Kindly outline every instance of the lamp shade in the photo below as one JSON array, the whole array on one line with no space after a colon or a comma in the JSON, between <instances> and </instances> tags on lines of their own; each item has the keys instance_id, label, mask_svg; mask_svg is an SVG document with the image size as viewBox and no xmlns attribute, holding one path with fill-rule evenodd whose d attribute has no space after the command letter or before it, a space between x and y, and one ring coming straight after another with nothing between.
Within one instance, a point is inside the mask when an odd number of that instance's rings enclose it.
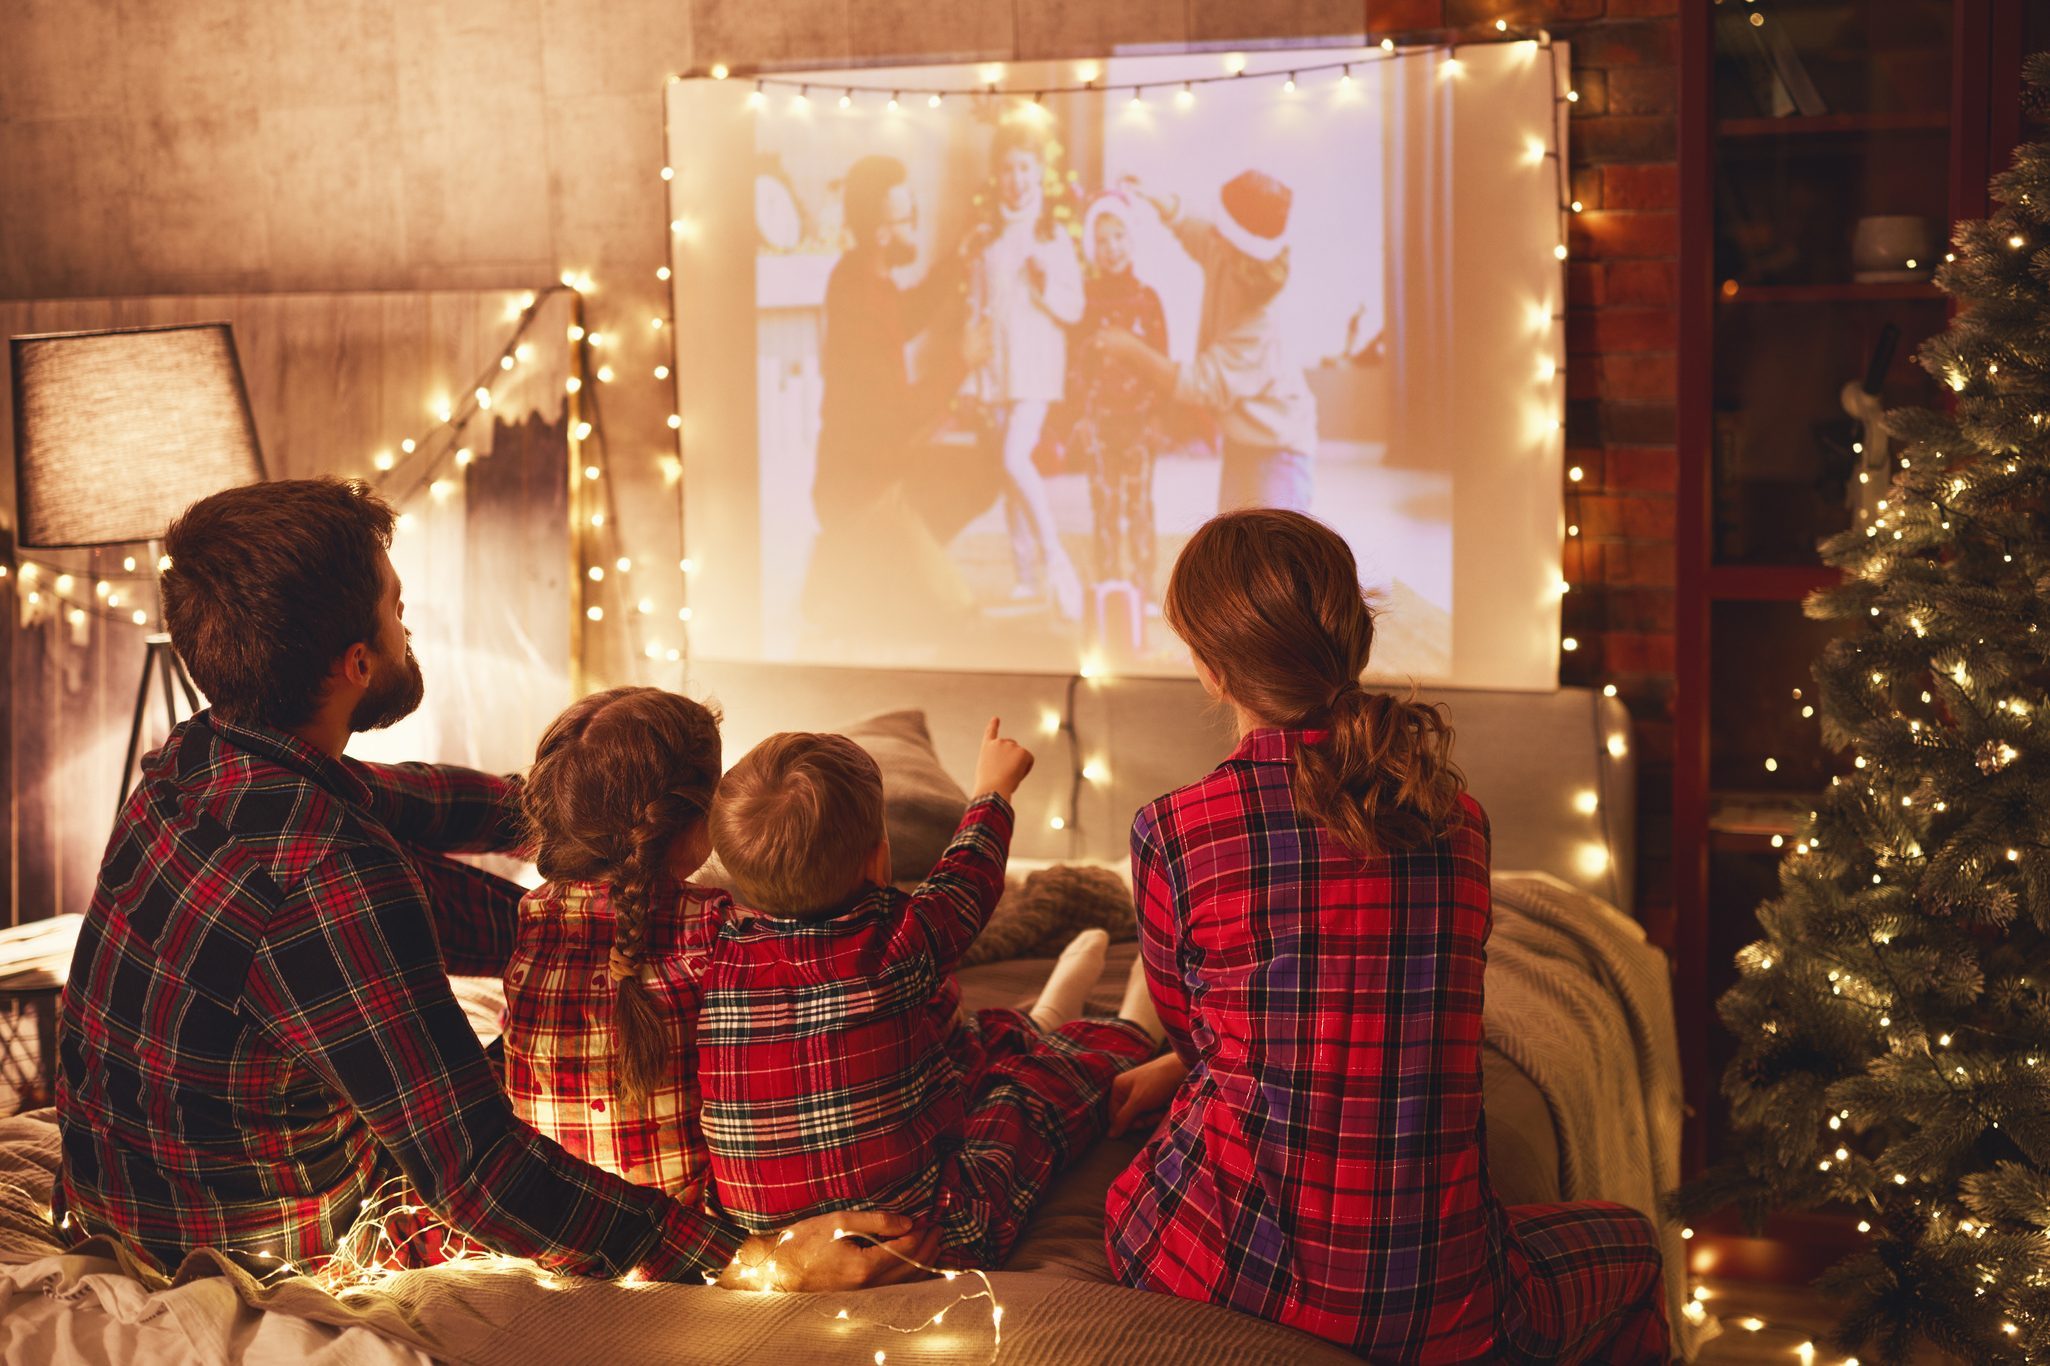
<instances>
[{"instance_id":1,"label":"lamp shade","mask_svg":"<svg viewBox=\"0 0 2050 1366\"><path fill-rule=\"evenodd\" d=\"M200 324L14 337L11 347L19 545L43 549L131 543L155 539L191 503L221 489L263 480L264 470L231 329L227 323Z\"/></svg>"}]
</instances>

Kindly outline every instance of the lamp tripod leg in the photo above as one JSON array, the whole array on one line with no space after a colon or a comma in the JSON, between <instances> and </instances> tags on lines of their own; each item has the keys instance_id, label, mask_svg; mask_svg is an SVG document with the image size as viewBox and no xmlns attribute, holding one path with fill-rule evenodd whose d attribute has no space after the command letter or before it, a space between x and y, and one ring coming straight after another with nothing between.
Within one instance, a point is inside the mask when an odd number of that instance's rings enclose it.
<instances>
[{"instance_id":1,"label":"lamp tripod leg","mask_svg":"<svg viewBox=\"0 0 2050 1366\"><path fill-rule=\"evenodd\" d=\"M159 668L168 731L175 728L179 722L174 693L172 651L168 643L152 642L151 646Z\"/></svg>"},{"instance_id":2,"label":"lamp tripod leg","mask_svg":"<svg viewBox=\"0 0 2050 1366\"><path fill-rule=\"evenodd\" d=\"M155 646L146 646L146 655L141 672L139 686L132 718L123 773L117 794L117 818L129 790L137 759L154 662Z\"/></svg>"}]
</instances>

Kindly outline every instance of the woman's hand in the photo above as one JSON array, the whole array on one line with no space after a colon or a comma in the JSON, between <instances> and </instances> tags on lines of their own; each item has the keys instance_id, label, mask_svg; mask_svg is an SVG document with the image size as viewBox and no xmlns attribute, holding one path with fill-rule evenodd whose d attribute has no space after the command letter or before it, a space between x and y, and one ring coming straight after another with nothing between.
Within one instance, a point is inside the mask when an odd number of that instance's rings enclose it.
<instances>
[{"instance_id":1,"label":"woman's hand","mask_svg":"<svg viewBox=\"0 0 2050 1366\"><path fill-rule=\"evenodd\" d=\"M716 1282L724 1289L824 1292L848 1290L906 1282L930 1275L924 1268L938 1252L941 1232L935 1227L919 1230L909 1216L881 1211L848 1211L811 1217L780 1232L751 1236Z\"/></svg>"},{"instance_id":2,"label":"woman's hand","mask_svg":"<svg viewBox=\"0 0 2050 1366\"><path fill-rule=\"evenodd\" d=\"M1149 1119L1167 1106L1179 1089L1189 1069L1177 1055L1171 1052L1119 1074L1113 1079L1110 1100L1111 1114L1109 1132L1112 1136L1122 1136L1138 1122Z\"/></svg>"}]
</instances>

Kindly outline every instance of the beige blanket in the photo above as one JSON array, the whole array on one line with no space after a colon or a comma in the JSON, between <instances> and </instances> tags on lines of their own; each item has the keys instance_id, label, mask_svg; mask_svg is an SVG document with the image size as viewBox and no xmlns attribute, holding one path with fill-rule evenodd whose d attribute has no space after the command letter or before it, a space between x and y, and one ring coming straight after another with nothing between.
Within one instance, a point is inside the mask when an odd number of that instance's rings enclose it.
<instances>
[{"instance_id":1,"label":"beige blanket","mask_svg":"<svg viewBox=\"0 0 2050 1366\"><path fill-rule=\"evenodd\" d=\"M1494 921L1485 980L1484 1038L1534 1081L1550 1107L1557 1136L1562 1199L1613 1201L1645 1212L1660 1229L1674 1342L1688 1360L1715 1330L1712 1320L1689 1320L1685 1248L1677 1223L1660 1217L1660 1198L1678 1184L1683 1101L1667 958L1646 939L1641 926L1596 898L1544 873L1498 873L1493 880Z\"/></svg>"},{"instance_id":2,"label":"beige blanket","mask_svg":"<svg viewBox=\"0 0 2050 1366\"><path fill-rule=\"evenodd\" d=\"M53 1111L0 1120L0 1342L5 1360L276 1362L304 1366L380 1366L434 1359L468 1363L546 1362L553 1366L583 1363L867 1363L879 1349L895 1362L1146 1363L1216 1366L1253 1361L1343 1363L1356 1358L1305 1334L1210 1306L1045 1272L1001 1272L989 1278L1003 1312L1000 1348L980 1282L968 1278L835 1295L761 1295L685 1285L638 1285L543 1276L525 1262L498 1268L452 1266L402 1274L382 1290L331 1296L303 1277L264 1286L212 1253L193 1253L170 1282L134 1266L118 1249L96 1240L67 1255L52 1238L46 1217L58 1152ZM894 1330L916 1328L944 1309L944 1322L909 1336Z\"/></svg>"}]
</instances>

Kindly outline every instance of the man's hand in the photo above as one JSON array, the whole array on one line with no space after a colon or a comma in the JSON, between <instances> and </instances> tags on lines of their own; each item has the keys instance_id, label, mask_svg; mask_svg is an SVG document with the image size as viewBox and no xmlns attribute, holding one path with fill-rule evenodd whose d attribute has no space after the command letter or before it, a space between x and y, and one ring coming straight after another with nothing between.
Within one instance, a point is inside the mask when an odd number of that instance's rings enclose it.
<instances>
[{"instance_id":1,"label":"man's hand","mask_svg":"<svg viewBox=\"0 0 2050 1366\"><path fill-rule=\"evenodd\" d=\"M1010 798L1033 767L1034 756L1016 741L999 736L1000 718L993 717L988 724L977 762L971 796L997 794Z\"/></svg>"},{"instance_id":2,"label":"man's hand","mask_svg":"<svg viewBox=\"0 0 2050 1366\"><path fill-rule=\"evenodd\" d=\"M1109 1132L1112 1136L1122 1136L1136 1124L1165 1108L1177 1092L1187 1073L1187 1067L1176 1054L1171 1052L1119 1074L1113 1079L1110 1100L1111 1114Z\"/></svg>"},{"instance_id":3,"label":"man's hand","mask_svg":"<svg viewBox=\"0 0 2050 1366\"><path fill-rule=\"evenodd\" d=\"M717 1282L726 1289L819 1292L843 1291L912 1281L931 1274L923 1269L939 1251L940 1231L935 1227L919 1230L909 1216L881 1211L848 1211L811 1217L777 1233L755 1235L748 1240Z\"/></svg>"}]
</instances>

